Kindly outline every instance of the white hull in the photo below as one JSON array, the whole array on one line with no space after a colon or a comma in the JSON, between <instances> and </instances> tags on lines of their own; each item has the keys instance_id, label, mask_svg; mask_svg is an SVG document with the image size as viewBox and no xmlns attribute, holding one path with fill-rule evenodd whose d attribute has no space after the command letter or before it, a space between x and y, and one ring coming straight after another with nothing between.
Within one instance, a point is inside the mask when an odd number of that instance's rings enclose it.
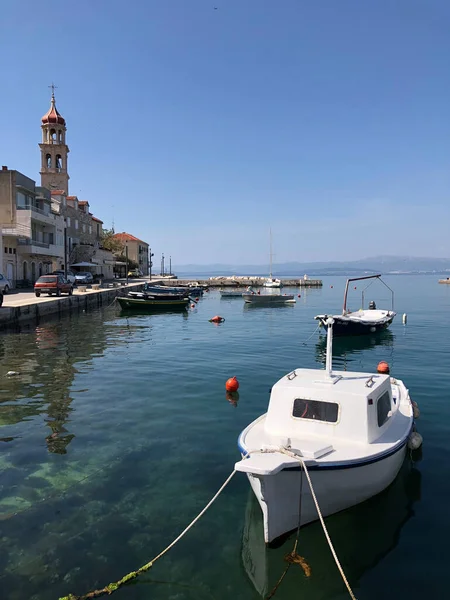
<instances>
[{"instance_id":1,"label":"white hull","mask_svg":"<svg viewBox=\"0 0 450 600\"><path fill-rule=\"evenodd\" d=\"M406 444L396 452L385 458L365 465L342 468L309 470L318 502L324 517L338 512L360 503L381 492L391 484L397 475L405 458ZM248 475L249 481L263 512L265 542L269 543L284 534L296 529L298 525L299 511L300 470L286 469L274 475L262 476ZM301 506L301 526L316 520L318 516L305 475L303 473L303 486Z\"/></svg>"},{"instance_id":2,"label":"white hull","mask_svg":"<svg viewBox=\"0 0 450 600\"><path fill-rule=\"evenodd\" d=\"M268 288L281 288L282 286L282 284L280 280L275 279L268 279L263 283L263 287Z\"/></svg>"}]
</instances>

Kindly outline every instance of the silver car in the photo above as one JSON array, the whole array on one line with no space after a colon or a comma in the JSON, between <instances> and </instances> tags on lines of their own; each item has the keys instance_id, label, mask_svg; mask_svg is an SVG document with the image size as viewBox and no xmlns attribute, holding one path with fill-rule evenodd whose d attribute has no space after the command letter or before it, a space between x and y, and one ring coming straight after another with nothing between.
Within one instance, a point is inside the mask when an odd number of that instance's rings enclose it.
<instances>
[{"instance_id":1,"label":"silver car","mask_svg":"<svg viewBox=\"0 0 450 600\"><path fill-rule=\"evenodd\" d=\"M0 290L3 294L7 294L12 287L10 280L8 280L5 276L0 273Z\"/></svg>"}]
</instances>

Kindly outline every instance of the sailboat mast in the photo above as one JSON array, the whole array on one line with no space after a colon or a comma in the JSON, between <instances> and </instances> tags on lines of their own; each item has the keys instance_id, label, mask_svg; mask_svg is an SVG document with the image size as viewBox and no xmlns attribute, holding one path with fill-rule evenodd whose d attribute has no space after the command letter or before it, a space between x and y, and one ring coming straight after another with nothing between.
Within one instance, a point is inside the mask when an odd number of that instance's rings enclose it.
<instances>
[{"instance_id":1,"label":"sailboat mast","mask_svg":"<svg viewBox=\"0 0 450 600\"><path fill-rule=\"evenodd\" d=\"M269 278L272 279L272 239L271 228L269 229L270 245L270 267Z\"/></svg>"}]
</instances>

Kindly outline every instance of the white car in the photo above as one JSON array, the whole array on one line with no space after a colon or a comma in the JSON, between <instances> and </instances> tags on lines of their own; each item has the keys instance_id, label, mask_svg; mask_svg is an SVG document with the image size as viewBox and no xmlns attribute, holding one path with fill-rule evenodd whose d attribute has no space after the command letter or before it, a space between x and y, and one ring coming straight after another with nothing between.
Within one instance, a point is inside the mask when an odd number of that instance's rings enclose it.
<instances>
[{"instance_id":1,"label":"white car","mask_svg":"<svg viewBox=\"0 0 450 600\"><path fill-rule=\"evenodd\" d=\"M67 273L67 278L66 276L67 281L68 281L74 285L76 284L76 280L75 275L72 271L68 270ZM52 273L53 274L61 275L64 277L65 274L63 270L57 270Z\"/></svg>"},{"instance_id":2,"label":"white car","mask_svg":"<svg viewBox=\"0 0 450 600\"><path fill-rule=\"evenodd\" d=\"M3 294L7 294L12 287L12 285L9 279L7 279L4 275L0 274L0 290Z\"/></svg>"}]
</instances>

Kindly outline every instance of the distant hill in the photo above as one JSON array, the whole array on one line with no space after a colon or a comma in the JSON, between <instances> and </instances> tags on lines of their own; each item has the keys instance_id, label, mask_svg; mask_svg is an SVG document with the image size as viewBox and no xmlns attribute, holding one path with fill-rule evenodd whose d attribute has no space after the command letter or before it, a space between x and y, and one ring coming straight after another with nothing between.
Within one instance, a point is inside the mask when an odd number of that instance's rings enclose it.
<instances>
[{"instance_id":1,"label":"distant hill","mask_svg":"<svg viewBox=\"0 0 450 600\"><path fill-rule=\"evenodd\" d=\"M273 274L279 276L301 276L306 273L311 276L318 275L361 275L367 273L380 273L384 274L405 273L444 273L450 271L450 259L443 258L384 256L377 256L346 262L292 262L273 264ZM177 266L177 273L212 275L266 275L268 266L264 265L236 265L215 263L217 264L202 265L190 264Z\"/></svg>"}]
</instances>

